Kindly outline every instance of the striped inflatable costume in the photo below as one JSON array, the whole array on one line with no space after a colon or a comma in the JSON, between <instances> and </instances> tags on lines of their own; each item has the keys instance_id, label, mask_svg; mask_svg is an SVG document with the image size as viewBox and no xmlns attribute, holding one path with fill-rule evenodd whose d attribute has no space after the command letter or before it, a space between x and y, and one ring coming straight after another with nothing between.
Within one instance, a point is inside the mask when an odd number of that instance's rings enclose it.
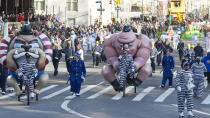
<instances>
[{"instance_id":1,"label":"striped inflatable costume","mask_svg":"<svg viewBox=\"0 0 210 118\"><path fill-rule=\"evenodd\" d=\"M34 90L34 81L35 75L37 72L37 70L34 62L32 61L24 61L24 62L20 64L20 66L18 70L18 75L23 81L23 85L28 85L30 89L30 92L33 92Z\"/></svg>"},{"instance_id":2,"label":"striped inflatable costume","mask_svg":"<svg viewBox=\"0 0 210 118\"><path fill-rule=\"evenodd\" d=\"M176 89L179 85L181 87L181 91L177 91L178 108L178 111L179 113L184 112L185 99L187 100L186 104L187 108L187 111L192 111L194 105L193 102L193 89L189 89L187 86L188 82L193 80L193 74L191 70L190 69L188 70L181 69L181 71L177 74L176 79Z\"/></svg>"},{"instance_id":3,"label":"striped inflatable costume","mask_svg":"<svg viewBox=\"0 0 210 118\"><path fill-rule=\"evenodd\" d=\"M196 97L200 97L198 98L202 97L204 88L204 72L205 72L207 71L205 65L202 63L194 63L191 68L194 75L193 77L194 81L194 83L195 87L193 91L194 92L194 96Z\"/></svg>"}]
</instances>

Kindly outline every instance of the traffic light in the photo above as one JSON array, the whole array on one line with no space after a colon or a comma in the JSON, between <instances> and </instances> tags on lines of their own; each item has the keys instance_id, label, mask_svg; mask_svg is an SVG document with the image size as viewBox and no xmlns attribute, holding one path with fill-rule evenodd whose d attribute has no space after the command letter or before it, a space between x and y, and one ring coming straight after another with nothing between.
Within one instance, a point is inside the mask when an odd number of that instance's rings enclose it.
<instances>
[{"instance_id":1,"label":"traffic light","mask_svg":"<svg viewBox=\"0 0 210 118\"><path fill-rule=\"evenodd\" d=\"M122 4L122 0L116 0L117 7L118 6L121 4Z\"/></svg>"},{"instance_id":2,"label":"traffic light","mask_svg":"<svg viewBox=\"0 0 210 118\"><path fill-rule=\"evenodd\" d=\"M112 4L112 0L110 0L110 4Z\"/></svg>"}]
</instances>

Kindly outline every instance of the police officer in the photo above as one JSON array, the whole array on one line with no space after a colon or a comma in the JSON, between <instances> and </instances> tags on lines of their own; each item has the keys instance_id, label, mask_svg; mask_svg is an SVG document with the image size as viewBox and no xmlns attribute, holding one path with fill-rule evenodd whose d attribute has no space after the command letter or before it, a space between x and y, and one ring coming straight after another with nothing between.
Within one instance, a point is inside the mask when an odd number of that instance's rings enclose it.
<instances>
[{"instance_id":1,"label":"police officer","mask_svg":"<svg viewBox=\"0 0 210 118\"><path fill-rule=\"evenodd\" d=\"M183 38L181 38L179 43L178 44L177 49L179 53L179 57L180 61L182 60L184 52L184 45Z\"/></svg>"},{"instance_id":2,"label":"police officer","mask_svg":"<svg viewBox=\"0 0 210 118\"><path fill-rule=\"evenodd\" d=\"M172 87L172 83L173 75L172 71L174 68L174 61L173 56L170 55L170 49L168 49L166 50L166 54L167 55L163 56L162 64L163 70L163 77L161 87L164 88L167 81L168 78L169 80L169 87Z\"/></svg>"},{"instance_id":3,"label":"police officer","mask_svg":"<svg viewBox=\"0 0 210 118\"><path fill-rule=\"evenodd\" d=\"M56 44L54 49L53 50L53 56L52 60L54 68L54 75L55 77L58 73L58 68L59 62L62 56L62 51L58 49L60 47Z\"/></svg>"},{"instance_id":4,"label":"police officer","mask_svg":"<svg viewBox=\"0 0 210 118\"><path fill-rule=\"evenodd\" d=\"M70 93L71 95L76 94L76 96L79 96L80 94L81 84L84 80L84 79L86 76L86 70L85 66L84 61L83 62L80 58L80 54L77 52L76 51L74 58L71 62L69 66L69 72L70 76L69 80L70 78L71 88Z\"/></svg>"},{"instance_id":5,"label":"police officer","mask_svg":"<svg viewBox=\"0 0 210 118\"><path fill-rule=\"evenodd\" d=\"M208 83L210 83L210 51L208 51L207 56L204 57L201 61L201 62L205 64L207 71L205 74L205 77L206 75L208 79Z\"/></svg>"}]
</instances>

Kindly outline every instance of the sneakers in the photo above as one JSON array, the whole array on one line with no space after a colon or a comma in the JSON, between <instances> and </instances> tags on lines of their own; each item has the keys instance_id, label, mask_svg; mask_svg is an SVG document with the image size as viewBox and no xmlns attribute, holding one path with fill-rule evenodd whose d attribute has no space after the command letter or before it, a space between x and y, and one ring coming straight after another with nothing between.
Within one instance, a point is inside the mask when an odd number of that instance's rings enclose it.
<instances>
[{"instance_id":1,"label":"sneakers","mask_svg":"<svg viewBox=\"0 0 210 118\"><path fill-rule=\"evenodd\" d=\"M188 111L187 116L188 114L188 118L194 118L194 116L192 112L193 111Z\"/></svg>"},{"instance_id":2,"label":"sneakers","mask_svg":"<svg viewBox=\"0 0 210 118\"><path fill-rule=\"evenodd\" d=\"M179 118L184 118L184 112L180 112L182 113L179 113Z\"/></svg>"},{"instance_id":3,"label":"sneakers","mask_svg":"<svg viewBox=\"0 0 210 118\"><path fill-rule=\"evenodd\" d=\"M161 88L165 88L165 86L164 85L160 85Z\"/></svg>"},{"instance_id":4,"label":"sneakers","mask_svg":"<svg viewBox=\"0 0 210 118\"><path fill-rule=\"evenodd\" d=\"M2 91L1 94L4 95L7 93L4 91Z\"/></svg>"},{"instance_id":5,"label":"sneakers","mask_svg":"<svg viewBox=\"0 0 210 118\"><path fill-rule=\"evenodd\" d=\"M76 93L76 96L80 96L80 93Z\"/></svg>"},{"instance_id":6,"label":"sneakers","mask_svg":"<svg viewBox=\"0 0 210 118\"><path fill-rule=\"evenodd\" d=\"M70 95L74 95L74 92L70 92Z\"/></svg>"}]
</instances>

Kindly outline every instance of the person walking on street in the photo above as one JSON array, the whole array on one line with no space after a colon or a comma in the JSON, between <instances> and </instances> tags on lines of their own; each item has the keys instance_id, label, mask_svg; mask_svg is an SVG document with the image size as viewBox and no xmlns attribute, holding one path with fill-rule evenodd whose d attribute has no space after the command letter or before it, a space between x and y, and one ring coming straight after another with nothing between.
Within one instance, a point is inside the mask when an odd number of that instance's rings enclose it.
<instances>
[{"instance_id":1,"label":"person walking on street","mask_svg":"<svg viewBox=\"0 0 210 118\"><path fill-rule=\"evenodd\" d=\"M66 67L68 72L69 72L69 69L70 63L72 59L74 54L74 50L70 40L68 40L67 43L66 47L63 49L63 51L65 54Z\"/></svg>"},{"instance_id":2,"label":"person walking on street","mask_svg":"<svg viewBox=\"0 0 210 118\"><path fill-rule=\"evenodd\" d=\"M191 68L191 69L193 73L194 84L195 86L193 91L194 93L194 97L198 98L202 97L204 89L204 78L205 80L204 73L207 71L205 66L202 62L201 64L201 57L197 57L196 59L196 63L193 64Z\"/></svg>"},{"instance_id":3,"label":"person walking on street","mask_svg":"<svg viewBox=\"0 0 210 118\"><path fill-rule=\"evenodd\" d=\"M178 44L177 48L179 55L180 62L182 60L184 52L184 45L183 38L181 38L179 43Z\"/></svg>"},{"instance_id":4,"label":"person walking on street","mask_svg":"<svg viewBox=\"0 0 210 118\"><path fill-rule=\"evenodd\" d=\"M193 74L190 68L190 65L188 61L185 61L183 65L184 67L184 68L180 70L180 71L177 75L175 80L176 80L177 99L178 103L178 108L179 118L184 118L184 114L185 100L186 98L186 102L188 118L190 118L194 117L193 113L192 112L194 104L193 103Z\"/></svg>"},{"instance_id":5,"label":"person walking on street","mask_svg":"<svg viewBox=\"0 0 210 118\"><path fill-rule=\"evenodd\" d=\"M2 91L1 94L4 95L6 94L6 84L7 80L6 82L8 74L8 69L1 64L0 65L0 87Z\"/></svg>"},{"instance_id":6,"label":"person walking on street","mask_svg":"<svg viewBox=\"0 0 210 118\"><path fill-rule=\"evenodd\" d=\"M86 74L86 68L84 63L85 62L80 59L80 55L77 51L77 54L76 52L74 58L71 62L69 66L69 71L70 79L69 77L71 87L70 92L71 96L72 95L76 94L74 95L78 96L80 95L81 83L85 80Z\"/></svg>"},{"instance_id":7,"label":"person walking on street","mask_svg":"<svg viewBox=\"0 0 210 118\"><path fill-rule=\"evenodd\" d=\"M166 41L165 46L163 49L164 56L165 55L167 55L167 50L169 50L171 54L173 52L173 48L170 46L170 42L168 41Z\"/></svg>"},{"instance_id":8,"label":"person walking on street","mask_svg":"<svg viewBox=\"0 0 210 118\"><path fill-rule=\"evenodd\" d=\"M191 53L190 57L191 55L190 59L189 64L190 62L190 66L191 68L194 63L196 63L195 54L195 53Z\"/></svg>"},{"instance_id":9,"label":"person walking on street","mask_svg":"<svg viewBox=\"0 0 210 118\"><path fill-rule=\"evenodd\" d=\"M201 61L201 62L205 64L207 71L205 74L206 77L207 75L208 83L210 83L210 51L208 51L207 56L204 57Z\"/></svg>"},{"instance_id":10,"label":"person walking on street","mask_svg":"<svg viewBox=\"0 0 210 118\"><path fill-rule=\"evenodd\" d=\"M150 58L151 62L152 72L155 73L155 59L158 54L158 52L154 45L154 42L152 42L152 49L150 53Z\"/></svg>"},{"instance_id":11,"label":"person walking on street","mask_svg":"<svg viewBox=\"0 0 210 118\"><path fill-rule=\"evenodd\" d=\"M55 48L53 50L53 56L52 60L54 68L54 75L55 77L58 73L58 68L59 62L62 56L62 51L58 49L60 47L57 45L55 45Z\"/></svg>"},{"instance_id":12,"label":"person walking on street","mask_svg":"<svg viewBox=\"0 0 210 118\"><path fill-rule=\"evenodd\" d=\"M160 66L160 64L162 60L162 56L163 46L164 48L162 41L163 40L159 40L155 42L155 46L158 52L158 53L156 61L158 66Z\"/></svg>"},{"instance_id":13,"label":"person walking on street","mask_svg":"<svg viewBox=\"0 0 210 118\"><path fill-rule=\"evenodd\" d=\"M169 80L169 87L172 87L173 71L172 71L174 68L174 61L173 56L170 55L170 51L169 48L166 52L166 54L163 58L162 62L163 72L163 77L161 87L164 88L167 81L168 78Z\"/></svg>"},{"instance_id":14,"label":"person walking on street","mask_svg":"<svg viewBox=\"0 0 210 118\"><path fill-rule=\"evenodd\" d=\"M96 45L93 50L92 57L93 55L93 67L98 66L100 61L101 61L101 53L103 49L102 48L99 44L98 40L96 43Z\"/></svg>"},{"instance_id":15,"label":"person walking on street","mask_svg":"<svg viewBox=\"0 0 210 118\"><path fill-rule=\"evenodd\" d=\"M203 49L200 45L200 42L197 42L197 45L194 49L196 58L198 56L199 57L203 57Z\"/></svg>"}]
</instances>

